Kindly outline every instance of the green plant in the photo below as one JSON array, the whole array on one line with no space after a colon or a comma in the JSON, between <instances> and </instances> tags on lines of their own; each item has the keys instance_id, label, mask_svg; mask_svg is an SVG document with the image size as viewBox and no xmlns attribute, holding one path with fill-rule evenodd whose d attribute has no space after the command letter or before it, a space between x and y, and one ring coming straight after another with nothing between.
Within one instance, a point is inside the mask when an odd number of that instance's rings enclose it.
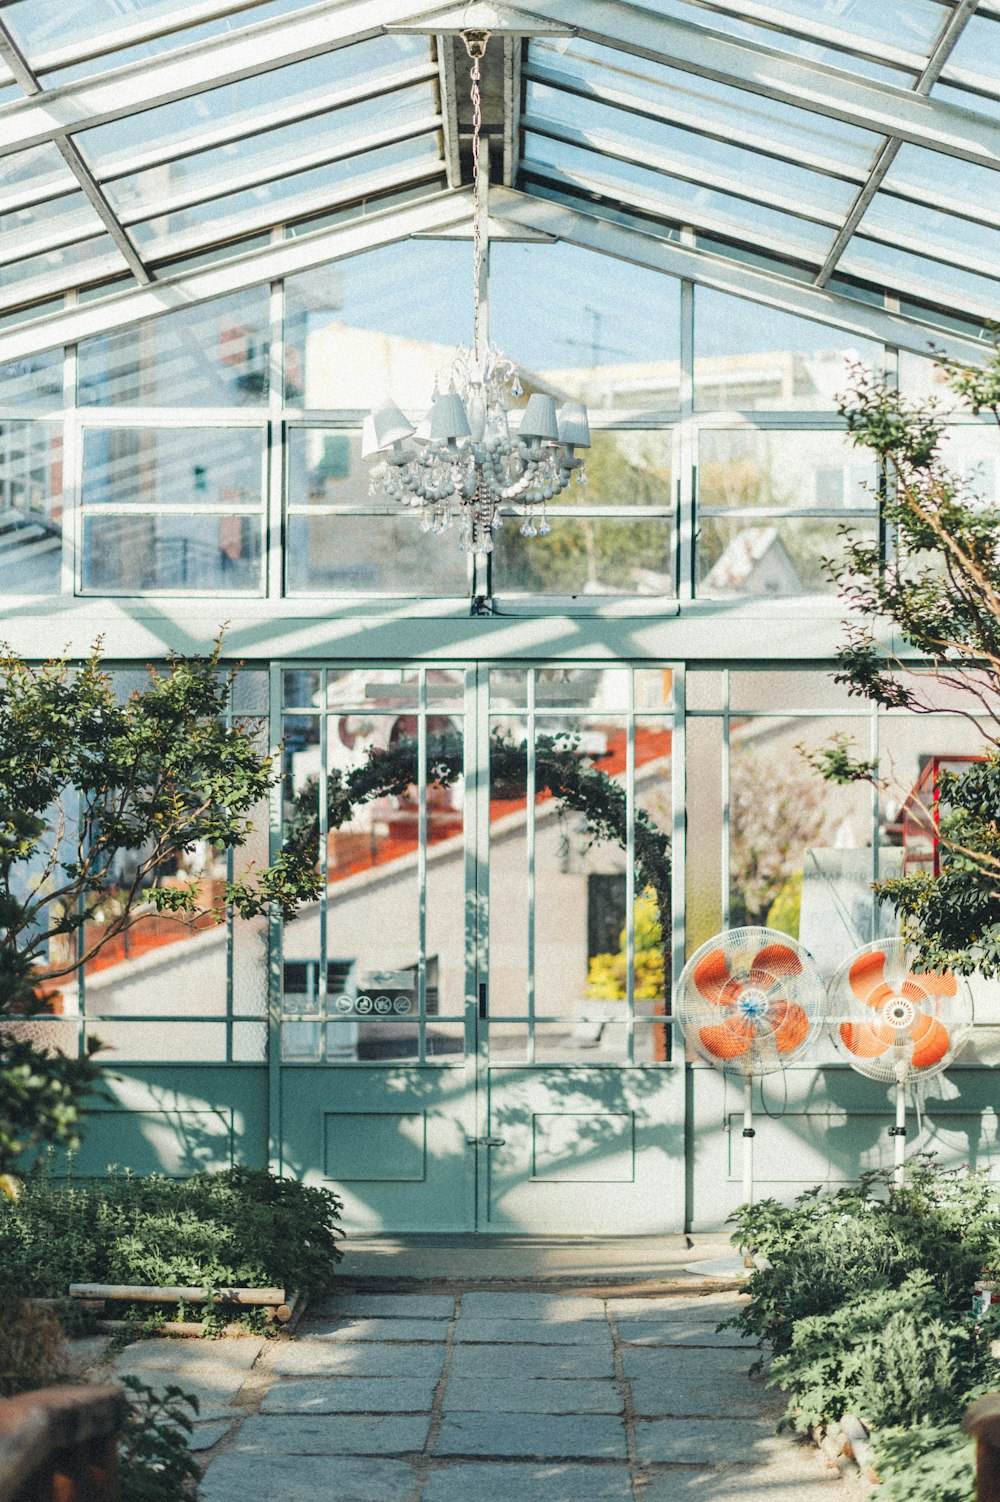
<instances>
[{"instance_id":1,"label":"green plant","mask_svg":"<svg viewBox=\"0 0 1000 1502\"><path fill-rule=\"evenodd\" d=\"M312 1294L326 1289L338 1257L340 1200L330 1191L276 1178L264 1171L236 1168L218 1173L200 1173L183 1180L116 1174L105 1180L61 1183L43 1175L29 1178L16 1205L0 1205L0 1263L19 1286L36 1295L60 1296L71 1282L91 1281L216 1288L222 1286L279 1286Z\"/></svg>"},{"instance_id":2,"label":"green plant","mask_svg":"<svg viewBox=\"0 0 1000 1502\"><path fill-rule=\"evenodd\" d=\"M895 1426L882 1429L873 1436L875 1465L882 1484L877 1492L881 1502L976 1502L975 1455L973 1442L954 1424L922 1425L916 1428Z\"/></svg>"},{"instance_id":3,"label":"green plant","mask_svg":"<svg viewBox=\"0 0 1000 1502\"><path fill-rule=\"evenodd\" d=\"M158 1392L134 1376L126 1376L123 1380L129 1399L127 1414L121 1435L119 1465L119 1502L177 1502L195 1496L200 1469L188 1446L188 1438L193 1428L192 1414L198 1415L198 1399L173 1384Z\"/></svg>"},{"instance_id":4,"label":"green plant","mask_svg":"<svg viewBox=\"0 0 1000 1502\"><path fill-rule=\"evenodd\" d=\"M664 998L665 972L663 936L658 902L652 889L646 888L635 899L633 917L634 949L634 995L637 1000L655 1000ZM593 955L589 964L587 983L587 997L599 999L624 999L626 995L626 950L627 930L623 927L619 936L618 952Z\"/></svg>"}]
</instances>

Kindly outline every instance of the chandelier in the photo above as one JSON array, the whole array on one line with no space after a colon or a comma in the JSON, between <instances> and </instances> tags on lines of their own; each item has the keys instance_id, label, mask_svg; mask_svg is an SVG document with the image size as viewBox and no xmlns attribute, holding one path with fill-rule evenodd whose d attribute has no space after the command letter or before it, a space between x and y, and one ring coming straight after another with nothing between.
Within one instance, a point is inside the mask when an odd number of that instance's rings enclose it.
<instances>
[{"instance_id":1,"label":"chandelier","mask_svg":"<svg viewBox=\"0 0 1000 1502\"><path fill-rule=\"evenodd\" d=\"M520 530L523 536L547 535L546 503L567 488L575 472L579 483L586 483L581 459L574 451L591 446L585 405L567 400L558 408L552 394L531 393L514 432L509 421L511 402L523 394L515 363L483 341L481 298L484 241L480 159L481 129L480 64L491 34L485 30L461 32L471 64L472 156L474 198L473 347L455 352L447 391L439 391L436 379L431 409L416 429L392 402L373 409L364 422L362 457L383 456L371 476L370 495L387 497L419 510L421 530L442 533L458 520L462 550L480 553L493 551L495 531L503 525L502 504L514 504L523 518Z\"/></svg>"}]
</instances>

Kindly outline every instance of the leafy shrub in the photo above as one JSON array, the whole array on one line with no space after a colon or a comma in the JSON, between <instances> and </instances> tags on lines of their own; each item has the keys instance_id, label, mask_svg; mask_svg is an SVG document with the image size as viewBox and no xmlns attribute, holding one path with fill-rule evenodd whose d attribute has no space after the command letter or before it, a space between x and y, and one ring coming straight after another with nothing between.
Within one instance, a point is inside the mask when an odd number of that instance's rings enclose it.
<instances>
[{"instance_id":1,"label":"leafy shrub","mask_svg":"<svg viewBox=\"0 0 1000 1502\"><path fill-rule=\"evenodd\" d=\"M209 1287L277 1285L311 1294L325 1289L340 1253L337 1243L340 1200L330 1191L276 1178L264 1171L237 1168L219 1173L200 1173L183 1180L120 1174L101 1181L60 1184L42 1176L29 1178L17 1203L0 1206L0 1263L23 1292L38 1296L59 1296L73 1281Z\"/></svg>"},{"instance_id":2,"label":"leafy shrub","mask_svg":"<svg viewBox=\"0 0 1000 1502\"><path fill-rule=\"evenodd\" d=\"M882 1483L878 1493L880 1502L976 1502L975 1461L974 1444L955 1423L914 1428L892 1427L878 1431L874 1436L874 1455L877 1471Z\"/></svg>"},{"instance_id":3,"label":"leafy shrub","mask_svg":"<svg viewBox=\"0 0 1000 1502\"><path fill-rule=\"evenodd\" d=\"M819 1187L804 1192L790 1208L769 1199L737 1211L735 1242L768 1259L770 1264L756 1269L747 1285L752 1301L733 1321L738 1327L782 1352L788 1349L797 1320L834 1312L860 1294L900 1288L912 1273L927 1271L940 1297L942 1311L958 1314L968 1308L975 1279L1000 1262L1000 1187L984 1175L941 1170L928 1160L914 1162L907 1185L897 1189L882 1171L864 1175L858 1185L832 1192Z\"/></svg>"},{"instance_id":4,"label":"leafy shrub","mask_svg":"<svg viewBox=\"0 0 1000 1502\"><path fill-rule=\"evenodd\" d=\"M178 1502L195 1496L200 1470L188 1447L188 1437L193 1429L192 1414L198 1414L198 1399L172 1384L159 1393L134 1376L126 1376L123 1380L129 1399L128 1409L120 1440L119 1461L119 1502Z\"/></svg>"},{"instance_id":5,"label":"leafy shrub","mask_svg":"<svg viewBox=\"0 0 1000 1502\"><path fill-rule=\"evenodd\" d=\"M788 1418L801 1430L827 1423L851 1410L879 1429L884 1425L914 1425L956 1420L978 1390L985 1390L997 1373L980 1330L970 1318L958 1319L948 1315L926 1271L911 1274L898 1289L862 1293L832 1313L804 1317L795 1323L788 1349L771 1364L770 1381L793 1395Z\"/></svg>"}]
</instances>

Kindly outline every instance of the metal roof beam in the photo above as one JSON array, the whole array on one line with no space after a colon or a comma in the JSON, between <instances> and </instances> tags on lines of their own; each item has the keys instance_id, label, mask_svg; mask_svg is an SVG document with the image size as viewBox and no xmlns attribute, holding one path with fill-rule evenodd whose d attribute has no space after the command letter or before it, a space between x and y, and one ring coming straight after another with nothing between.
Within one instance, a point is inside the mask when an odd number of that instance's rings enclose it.
<instances>
[{"instance_id":1,"label":"metal roof beam","mask_svg":"<svg viewBox=\"0 0 1000 1502\"><path fill-rule=\"evenodd\" d=\"M516 180L519 165L521 136L522 62L524 43L520 36L505 36L503 40L504 52L504 73L503 77L504 99L504 125L502 182L512 187Z\"/></svg>"},{"instance_id":2,"label":"metal roof beam","mask_svg":"<svg viewBox=\"0 0 1000 1502\"><path fill-rule=\"evenodd\" d=\"M33 55L32 64L37 74L44 74L63 67L74 66L150 41L219 19L242 13L251 13L267 0L200 0L200 2L172 9L169 13L150 18L113 30L105 30L75 44L59 46Z\"/></svg>"},{"instance_id":3,"label":"metal roof beam","mask_svg":"<svg viewBox=\"0 0 1000 1502\"><path fill-rule=\"evenodd\" d=\"M137 281L143 284L150 282L150 275L131 240L76 147L64 132L56 132L53 137L53 142L76 179L78 185L96 212L113 242ZM42 97L41 84L2 17L0 17L0 53L29 99Z\"/></svg>"},{"instance_id":4,"label":"metal roof beam","mask_svg":"<svg viewBox=\"0 0 1000 1502\"><path fill-rule=\"evenodd\" d=\"M1000 167L1000 124L973 112L864 77L848 75L844 71L661 16L619 0L531 0L532 13L570 24L587 40L667 66L700 75L824 115L990 167Z\"/></svg>"},{"instance_id":5,"label":"metal roof beam","mask_svg":"<svg viewBox=\"0 0 1000 1502\"><path fill-rule=\"evenodd\" d=\"M413 204L398 206L337 226L264 247L226 262L179 273L146 286L119 293L101 301L63 310L19 327L0 332L0 365L31 354L105 333L163 314L182 309L350 256L468 220L472 213L472 197L469 190L438 194Z\"/></svg>"},{"instance_id":6,"label":"metal roof beam","mask_svg":"<svg viewBox=\"0 0 1000 1502\"><path fill-rule=\"evenodd\" d=\"M902 143L897 136L887 140L877 155L867 182L858 195L839 232L815 281L817 286L823 287L832 275L842 255L894 162ZM977 5L977 0L960 0L956 7L947 18L931 55L915 87L915 93L927 97Z\"/></svg>"},{"instance_id":7,"label":"metal roof beam","mask_svg":"<svg viewBox=\"0 0 1000 1502\"><path fill-rule=\"evenodd\" d=\"M606 221L567 206L496 186L491 192L491 212L498 218L523 227L533 229L587 249L753 301L798 316L831 325L865 339L889 344L926 356L933 348L962 361L981 362L990 352L991 344L927 327L902 316L804 282L798 282L691 247Z\"/></svg>"}]
</instances>

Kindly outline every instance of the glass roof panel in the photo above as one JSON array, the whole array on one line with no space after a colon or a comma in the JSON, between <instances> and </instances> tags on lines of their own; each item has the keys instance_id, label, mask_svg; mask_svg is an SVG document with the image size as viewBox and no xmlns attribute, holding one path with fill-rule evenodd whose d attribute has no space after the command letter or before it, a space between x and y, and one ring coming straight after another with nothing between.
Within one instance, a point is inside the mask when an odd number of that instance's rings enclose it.
<instances>
[{"instance_id":1,"label":"glass roof panel","mask_svg":"<svg viewBox=\"0 0 1000 1502\"><path fill-rule=\"evenodd\" d=\"M594 149L601 149L605 140L625 152L693 181L708 178L718 185L780 207L816 211L821 216L845 216L855 199L856 185L815 173L781 159L767 158L739 146L707 137L537 83L527 83L524 123L550 122L557 127L567 125L591 138ZM648 155L648 147L655 149L656 157Z\"/></svg>"},{"instance_id":2,"label":"glass roof panel","mask_svg":"<svg viewBox=\"0 0 1000 1502\"><path fill-rule=\"evenodd\" d=\"M545 175L547 169L554 169L557 183L561 177L581 186L607 190L613 196L656 212L680 223L735 236L785 254L821 261L832 240L832 229L756 203L662 174L635 164L619 162L579 148L526 132L523 155L524 170Z\"/></svg>"},{"instance_id":3,"label":"glass roof panel","mask_svg":"<svg viewBox=\"0 0 1000 1502\"><path fill-rule=\"evenodd\" d=\"M103 224L96 211L81 191L46 201L37 206L20 208L0 215L0 262L29 257L47 249L102 232Z\"/></svg>"},{"instance_id":4,"label":"glass roof panel","mask_svg":"<svg viewBox=\"0 0 1000 1502\"><path fill-rule=\"evenodd\" d=\"M985 116L993 120L1000 120L1000 98L974 92L968 89L938 81L931 90L931 97L956 106Z\"/></svg>"},{"instance_id":5,"label":"glass roof panel","mask_svg":"<svg viewBox=\"0 0 1000 1502\"><path fill-rule=\"evenodd\" d=\"M16 203L37 201L51 192L75 188L77 180L54 144L47 142L40 145L0 157L0 211Z\"/></svg>"},{"instance_id":6,"label":"glass roof panel","mask_svg":"<svg viewBox=\"0 0 1000 1502\"><path fill-rule=\"evenodd\" d=\"M128 269L125 262L109 235L101 235L0 267L0 305L5 307L43 297L62 287L71 287L79 283L100 279Z\"/></svg>"},{"instance_id":7,"label":"glass roof panel","mask_svg":"<svg viewBox=\"0 0 1000 1502\"><path fill-rule=\"evenodd\" d=\"M982 15L973 15L963 29L942 73L942 80L957 79L1000 94L1000 19Z\"/></svg>"},{"instance_id":8,"label":"glass roof panel","mask_svg":"<svg viewBox=\"0 0 1000 1502\"><path fill-rule=\"evenodd\" d=\"M333 92L349 87L391 88L410 65L431 61L428 37L385 36L241 80L78 133L73 139L101 178L134 170L143 151L162 159L197 147L205 136L218 131L230 139L260 127L268 110L287 116L296 111L308 112L310 105L320 106Z\"/></svg>"},{"instance_id":9,"label":"glass roof panel","mask_svg":"<svg viewBox=\"0 0 1000 1502\"><path fill-rule=\"evenodd\" d=\"M839 263L839 270L875 283L891 293L906 293L934 304L960 309L987 318L995 317L1000 295L1000 284L997 280L976 274L949 263L931 259L894 247L877 243L857 233L851 240Z\"/></svg>"},{"instance_id":10,"label":"glass roof panel","mask_svg":"<svg viewBox=\"0 0 1000 1502\"><path fill-rule=\"evenodd\" d=\"M1000 275L1000 229L986 226L942 212L927 205L917 204L881 192L876 195L860 223L859 232L902 247L920 251L989 276Z\"/></svg>"},{"instance_id":11,"label":"glass roof panel","mask_svg":"<svg viewBox=\"0 0 1000 1502\"><path fill-rule=\"evenodd\" d=\"M3 7L29 61L48 87L61 86L226 33L303 8L314 0L248 0L231 14L188 26L167 24L180 12L182 17L189 6L162 0L98 0L61 5L58 0L15 0ZM162 27L165 34L135 41L145 25L154 31ZM79 62L70 60L74 50L85 54Z\"/></svg>"},{"instance_id":12,"label":"glass roof panel","mask_svg":"<svg viewBox=\"0 0 1000 1502\"><path fill-rule=\"evenodd\" d=\"M645 9L824 64L903 86L914 77L947 13L933 0L899 0L878 8L870 2L854 7L863 13L855 25L840 25L842 6L812 4L805 0L757 6L752 17L683 0L645 0ZM911 25L893 28L894 13L914 11ZM888 14L880 25L872 14L876 8ZM854 47L880 56L863 57L848 49ZM794 29L785 31L782 23L786 23ZM732 10L738 12L743 8L733 5Z\"/></svg>"},{"instance_id":13,"label":"glass roof panel","mask_svg":"<svg viewBox=\"0 0 1000 1502\"><path fill-rule=\"evenodd\" d=\"M531 77L533 67L549 70L549 82L557 82L555 74L573 81L585 96L588 89L611 90L633 100L638 108L647 103L676 123L811 165L815 163L836 174L863 178L884 138L874 132L734 87L643 59L632 57L594 43L575 39L570 42L529 42L527 72Z\"/></svg>"},{"instance_id":14,"label":"glass roof panel","mask_svg":"<svg viewBox=\"0 0 1000 1502\"><path fill-rule=\"evenodd\" d=\"M112 181L105 188L113 207L127 220L182 203L239 189L248 182L289 174L337 155L363 151L368 137L399 134L419 126L425 129L436 120L435 94L429 83L388 94L361 104L315 116L257 135L240 137L237 141Z\"/></svg>"},{"instance_id":15,"label":"glass roof panel","mask_svg":"<svg viewBox=\"0 0 1000 1502\"><path fill-rule=\"evenodd\" d=\"M440 170L442 147L439 133L431 133L318 168L299 173L134 224L129 230L144 257L176 256L211 241L228 239L264 224L272 224L316 212L330 202L344 201L414 177L426 176Z\"/></svg>"},{"instance_id":16,"label":"glass roof panel","mask_svg":"<svg viewBox=\"0 0 1000 1502\"><path fill-rule=\"evenodd\" d=\"M903 142L883 183L883 191L895 191L950 212L991 219L1000 224L1000 174L989 168Z\"/></svg>"}]
</instances>

